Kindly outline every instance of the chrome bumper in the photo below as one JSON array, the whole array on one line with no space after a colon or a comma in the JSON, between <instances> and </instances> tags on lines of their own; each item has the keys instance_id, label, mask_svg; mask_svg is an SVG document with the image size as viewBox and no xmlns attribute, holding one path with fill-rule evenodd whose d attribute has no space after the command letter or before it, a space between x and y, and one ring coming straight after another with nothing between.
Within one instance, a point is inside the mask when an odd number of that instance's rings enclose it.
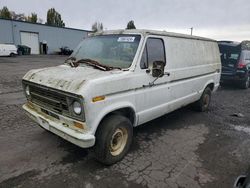
<instances>
[{"instance_id":1,"label":"chrome bumper","mask_svg":"<svg viewBox=\"0 0 250 188\"><path fill-rule=\"evenodd\" d=\"M41 127L53 133L70 142L83 148L87 148L92 147L95 143L95 136L91 134L86 133L82 133L76 130L74 130L65 125L65 123L58 120L53 119L53 117L50 118L49 116L37 111L32 104L27 103L23 105L23 109L25 110L27 115L33 120L38 123Z\"/></svg>"}]
</instances>

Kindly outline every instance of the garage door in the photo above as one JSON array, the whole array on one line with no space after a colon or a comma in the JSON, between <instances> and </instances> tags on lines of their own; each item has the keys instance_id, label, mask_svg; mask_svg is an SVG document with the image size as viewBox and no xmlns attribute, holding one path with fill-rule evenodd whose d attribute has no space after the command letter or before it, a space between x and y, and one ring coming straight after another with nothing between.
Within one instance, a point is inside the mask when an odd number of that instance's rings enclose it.
<instances>
[{"instance_id":1,"label":"garage door","mask_svg":"<svg viewBox=\"0 0 250 188\"><path fill-rule=\"evenodd\" d=\"M31 54L39 54L39 44L38 35L37 33L25 32L21 32L21 44L24 45L25 45L31 48Z\"/></svg>"}]
</instances>

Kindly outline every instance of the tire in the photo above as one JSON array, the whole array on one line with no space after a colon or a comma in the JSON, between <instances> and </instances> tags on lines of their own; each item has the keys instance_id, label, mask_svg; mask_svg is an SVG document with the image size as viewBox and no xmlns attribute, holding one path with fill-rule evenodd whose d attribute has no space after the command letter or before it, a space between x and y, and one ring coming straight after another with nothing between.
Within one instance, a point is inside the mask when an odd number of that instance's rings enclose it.
<instances>
[{"instance_id":1,"label":"tire","mask_svg":"<svg viewBox=\"0 0 250 188\"><path fill-rule=\"evenodd\" d=\"M249 87L250 82L250 78L248 76L247 79L240 84L240 88L244 89L248 89Z\"/></svg>"},{"instance_id":2,"label":"tire","mask_svg":"<svg viewBox=\"0 0 250 188\"><path fill-rule=\"evenodd\" d=\"M95 145L93 149L96 160L106 165L111 165L123 159L123 158L127 153L130 147L132 142L133 132L133 128L131 122L125 117L121 115L110 115L102 121L96 133L96 141Z\"/></svg>"},{"instance_id":3,"label":"tire","mask_svg":"<svg viewBox=\"0 0 250 188\"><path fill-rule=\"evenodd\" d=\"M194 106L195 110L201 112L208 111L210 105L211 97L211 93L212 93L210 88L208 87L206 87L201 97L198 101L194 103Z\"/></svg>"},{"instance_id":4,"label":"tire","mask_svg":"<svg viewBox=\"0 0 250 188\"><path fill-rule=\"evenodd\" d=\"M15 57L15 54L14 53L10 53L10 57Z\"/></svg>"}]
</instances>

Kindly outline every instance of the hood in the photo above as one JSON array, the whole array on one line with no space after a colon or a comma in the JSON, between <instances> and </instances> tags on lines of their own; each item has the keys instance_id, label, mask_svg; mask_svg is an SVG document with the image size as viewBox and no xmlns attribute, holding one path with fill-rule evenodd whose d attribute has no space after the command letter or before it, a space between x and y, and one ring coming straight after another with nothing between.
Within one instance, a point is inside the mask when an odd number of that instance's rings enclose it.
<instances>
[{"instance_id":1,"label":"hood","mask_svg":"<svg viewBox=\"0 0 250 188\"><path fill-rule=\"evenodd\" d=\"M61 65L59 66L46 68L33 70L29 71L24 77L23 79L29 81L33 82L50 87L69 92L77 93L86 83L87 81L95 79L102 77L105 77L120 71L103 71L92 67L84 66L79 66L75 68L71 67L67 65Z\"/></svg>"}]
</instances>

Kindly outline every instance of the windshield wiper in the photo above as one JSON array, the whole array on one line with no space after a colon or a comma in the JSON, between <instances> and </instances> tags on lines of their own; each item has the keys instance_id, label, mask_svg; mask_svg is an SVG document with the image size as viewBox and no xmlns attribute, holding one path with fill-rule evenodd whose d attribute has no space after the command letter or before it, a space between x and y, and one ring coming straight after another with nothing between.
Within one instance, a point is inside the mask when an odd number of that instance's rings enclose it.
<instances>
[{"instance_id":1,"label":"windshield wiper","mask_svg":"<svg viewBox=\"0 0 250 188\"><path fill-rule=\"evenodd\" d=\"M106 71L111 70L109 66L104 65L95 60L89 59L81 59L75 62L78 64L83 63L84 63L100 69Z\"/></svg>"},{"instance_id":2,"label":"windshield wiper","mask_svg":"<svg viewBox=\"0 0 250 188\"><path fill-rule=\"evenodd\" d=\"M75 61L77 60L73 57L66 59L65 63L66 62L67 63L67 61L71 60L72 61L68 62L68 64L70 64L71 67L78 67L80 63L84 63L88 65L92 66L104 71L107 71L115 69L119 69L121 70L121 68L119 67L115 67L104 65L95 60L91 59L82 59Z\"/></svg>"},{"instance_id":3,"label":"windshield wiper","mask_svg":"<svg viewBox=\"0 0 250 188\"><path fill-rule=\"evenodd\" d=\"M109 66L110 70L117 69L122 70L122 68L120 67Z\"/></svg>"},{"instance_id":4,"label":"windshield wiper","mask_svg":"<svg viewBox=\"0 0 250 188\"><path fill-rule=\"evenodd\" d=\"M74 61L76 61L76 58L74 57L68 57L64 62L64 63L69 64Z\"/></svg>"}]
</instances>

